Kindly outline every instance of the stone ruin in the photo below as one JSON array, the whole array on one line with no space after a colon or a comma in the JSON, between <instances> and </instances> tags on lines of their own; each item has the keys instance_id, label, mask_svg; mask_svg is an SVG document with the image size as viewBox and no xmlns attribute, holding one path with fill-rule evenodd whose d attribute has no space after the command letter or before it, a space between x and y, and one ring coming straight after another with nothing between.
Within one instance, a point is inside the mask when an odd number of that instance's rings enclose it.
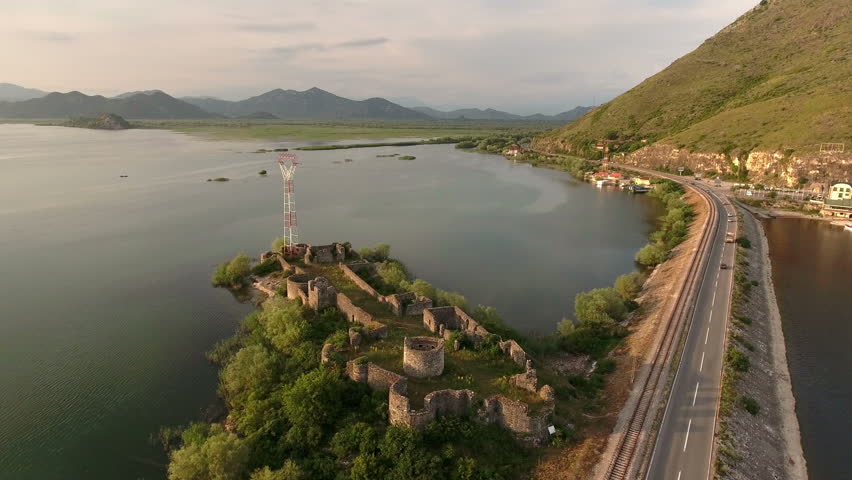
<instances>
[{"instance_id":1,"label":"stone ruin","mask_svg":"<svg viewBox=\"0 0 852 480\"><path fill-rule=\"evenodd\" d=\"M302 301L303 305L307 305L318 311L330 307L336 307L350 322L359 324L364 327L364 335L376 338L382 338L387 335L387 326L374 320L372 315L355 305L348 296L337 291L328 279L324 277L315 277L306 273L295 273L286 278L287 298L293 300L298 299Z\"/></svg>"},{"instance_id":2,"label":"stone ruin","mask_svg":"<svg viewBox=\"0 0 852 480\"><path fill-rule=\"evenodd\" d=\"M443 340L431 337L405 337L404 341L403 356L403 369L406 375L416 378L423 378L439 376L443 373L444 365L444 345Z\"/></svg>"},{"instance_id":3,"label":"stone ruin","mask_svg":"<svg viewBox=\"0 0 852 480\"><path fill-rule=\"evenodd\" d=\"M426 297L416 295L414 292L405 292L405 293L389 295L384 297L384 301L390 308L393 313L398 316L412 316L421 315L426 308L431 308L433 304L432 300Z\"/></svg>"},{"instance_id":4,"label":"stone ruin","mask_svg":"<svg viewBox=\"0 0 852 480\"><path fill-rule=\"evenodd\" d=\"M346 260L347 253L350 249L344 244L336 242L328 245L309 245L304 256L304 262L307 264L318 264L339 263Z\"/></svg>"},{"instance_id":5,"label":"stone ruin","mask_svg":"<svg viewBox=\"0 0 852 480\"><path fill-rule=\"evenodd\" d=\"M545 402L537 412L531 412L528 404L500 395L494 395L484 398L480 406L477 402L476 395L472 390L458 390L448 389L435 391L425 395L422 409L412 409L407 392L408 378L377 366L363 357L347 362L345 371L351 380L369 385L372 390L388 391L389 420L392 425L403 425L417 429L423 429L430 423L443 416L462 416L470 414L475 420L483 423L500 425L514 433L525 443L531 446L541 446L548 437L549 419L553 412L555 396Z\"/></svg>"},{"instance_id":6,"label":"stone ruin","mask_svg":"<svg viewBox=\"0 0 852 480\"><path fill-rule=\"evenodd\" d=\"M432 307L432 300L426 297L420 296L412 292L408 292L383 296L370 285L363 277L363 275L370 276L376 275L377 270L375 264L364 261L360 261L347 264L340 264L341 271L360 289L380 302L387 305L394 314L398 316L412 316L421 315L424 310Z\"/></svg>"},{"instance_id":7,"label":"stone ruin","mask_svg":"<svg viewBox=\"0 0 852 480\"><path fill-rule=\"evenodd\" d=\"M453 306L446 307L426 308L423 312L423 324L430 331L437 334L443 338L448 339L454 330L463 333L472 343L478 343L488 338L489 332L460 308Z\"/></svg>"}]
</instances>

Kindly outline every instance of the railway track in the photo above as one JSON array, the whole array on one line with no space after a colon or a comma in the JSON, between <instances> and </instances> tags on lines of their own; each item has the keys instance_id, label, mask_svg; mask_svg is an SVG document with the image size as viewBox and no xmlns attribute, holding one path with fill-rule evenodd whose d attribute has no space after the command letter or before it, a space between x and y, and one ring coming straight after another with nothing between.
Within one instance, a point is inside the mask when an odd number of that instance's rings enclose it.
<instances>
[{"instance_id":1,"label":"railway track","mask_svg":"<svg viewBox=\"0 0 852 480\"><path fill-rule=\"evenodd\" d=\"M676 338L680 323L686 319L692 308L700 280L707 265L706 258L718 227L718 209L709 194L700 188L688 187L697 192L707 203L710 211L703 226L703 234L698 247L690 262L687 278L681 287L675 305L667 319L663 338L653 356L650 371L642 383L639 399L630 417L625 433L619 441L615 454L604 478L611 480L625 480L633 468L637 457L640 438L658 389L665 386L665 373L677 346Z\"/></svg>"}]
</instances>

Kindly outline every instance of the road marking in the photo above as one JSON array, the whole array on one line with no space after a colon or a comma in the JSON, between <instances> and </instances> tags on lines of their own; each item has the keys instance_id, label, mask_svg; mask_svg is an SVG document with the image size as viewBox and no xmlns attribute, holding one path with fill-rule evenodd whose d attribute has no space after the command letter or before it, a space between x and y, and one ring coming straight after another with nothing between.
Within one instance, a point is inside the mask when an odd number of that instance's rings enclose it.
<instances>
[{"instance_id":1,"label":"road marking","mask_svg":"<svg viewBox=\"0 0 852 480\"><path fill-rule=\"evenodd\" d=\"M692 404L694 406L696 402L698 387L699 389L699 382L697 382L696 385L694 396Z\"/></svg>"},{"instance_id":2,"label":"road marking","mask_svg":"<svg viewBox=\"0 0 852 480\"><path fill-rule=\"evenodd\" d=\"M681 476L681 471L678 472L677 480L680 480Z\"/></svg>"},{"instance_id":3,"label":"road marking","mask_svg":"<svg viewBox=\"0 0 852 480\"><path fill-rule=\"evenodd\" d=\"M684 443L683 450L685 452L687 446L689 433L690 433L691 425L691 418L690 418L686 435Z\"/></svg>"},{"instance_id":4,"label":"road marking","mask_svg":"<svg viewBox=\"0 0 852 480\"><path fill-rule=\"evenodd\" d=\"M715 304L716 292L715 288L714 291L711 303L711 311Z\"/></svg>"},{"instance_id":5,"label":"road marking","mask_svg":"<svg viewBox=\"0 0 852 480\"><path fill-rule=\"evenodd\" d=\"M707 331L705 338L705 344L706 346L709 337L709 333L710 329L708 326Z\"/></svg>"},{"instance_id":6,"label":"road marking","mask_svg":"<svg viewBox=\"0 0 852 480\"><path fill-rule=\"evenodd\" d=\"M700 364L699 372L701 372L703 369L703 364L704 360L705 352L702 352L702 356Z\"/></svg>"}]
</instances>

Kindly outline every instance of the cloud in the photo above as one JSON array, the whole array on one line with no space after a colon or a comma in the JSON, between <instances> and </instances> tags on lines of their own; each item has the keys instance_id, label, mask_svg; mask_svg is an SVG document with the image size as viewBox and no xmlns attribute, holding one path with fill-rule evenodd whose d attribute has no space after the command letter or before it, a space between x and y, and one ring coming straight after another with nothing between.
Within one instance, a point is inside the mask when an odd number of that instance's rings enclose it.
<instances>
[{"instance_id":1,"label":"cloud","mask_svg":"<svg viewBox=\"0 0 852 480\"><path fill-rule=\"evenodd\" d=\"M259 33L280 33L303 32L316 30L317 26L315 23L307 22L296 22L292 23L246 23L236 25L235 29L239 31Z\"/></svg>"},{"instance_id":2,"label":"cloud","mask_svg":"<svg viewBox=\"0 0 852 480\"><path fill-rule=\"evenodd\" d=\"M281 56L288 57L307 52L325 52L337 49L346 48L357 48L368 47L386 43L390 40L381 36L375 38L357 39L333 44L315 43L307 43L288 45L266 49L270 53Z\"/></svg>"},{"instance_id":3,"label":"cloud","mask_svg":"<svg viewBox=\"0 0 852 480\"><path fill-rule=\"evenodd\" d=\"M307 2L199 0L148 0L140 2L45 0L7 0L2 12L10 14L16 28L0 29L0 54L6 79L29 87L64 91L89 87L88 93L158 89L182 95L213 95L237 99L275 88L303 89L318 86L343 96L362 98L415 96L428 104L496 108L519 113L553 113L606 100L630 88L682 56L756 4L758 0L540 0L520 2L516 0L433 0L419 3L413 15L410 3L396 0L315 0ZM135 48L144 37L146 49Z\"/></svg>"},{"instance_id":4,"label":"cloud","mask_svg":"<svg viewBox=\"0 0 852 480\"><path fill-rule=\"evenodd\" d=\"M384 37L375 37L373 38L358 39L339 43L333 46L335 47L346 48L365 47L383 44L389 42L389 39Z\"/></svg>"},{"instance_id":5,"label":"cloud","mask_svg":"<svg viewBox=\"0 0 852 480\"><path fill-rule=\"evenodd\" d=\"M46 42L55 43L67 43L72 42L77 39L75 36L67 33L55 31L40 31L36 32L31 32L30 36L35 39Z\"/></svg>"}]
</instances>

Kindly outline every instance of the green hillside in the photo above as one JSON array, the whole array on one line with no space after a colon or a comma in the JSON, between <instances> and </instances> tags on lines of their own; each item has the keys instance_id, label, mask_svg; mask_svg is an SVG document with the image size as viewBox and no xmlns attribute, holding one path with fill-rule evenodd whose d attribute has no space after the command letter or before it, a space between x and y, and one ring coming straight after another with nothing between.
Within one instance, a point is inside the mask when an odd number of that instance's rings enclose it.
<instances>
[{"instance_id":1,"label":"green hillside","mask_svg":"<svg viewBox=\"0 0 852 480\"><path fill-rule=\"evenodd\" d=\"M697 152L725 153L763 150L814 151L821 142L844 142L852 149L852 0L763 0L757 6L691 52L629 91L568 125L536 140L537 148L593 155L593 143L600 138L616 139L620 151L631 151L644 145L641 139L669 144Z\"/></svg>"}]
</instances>

